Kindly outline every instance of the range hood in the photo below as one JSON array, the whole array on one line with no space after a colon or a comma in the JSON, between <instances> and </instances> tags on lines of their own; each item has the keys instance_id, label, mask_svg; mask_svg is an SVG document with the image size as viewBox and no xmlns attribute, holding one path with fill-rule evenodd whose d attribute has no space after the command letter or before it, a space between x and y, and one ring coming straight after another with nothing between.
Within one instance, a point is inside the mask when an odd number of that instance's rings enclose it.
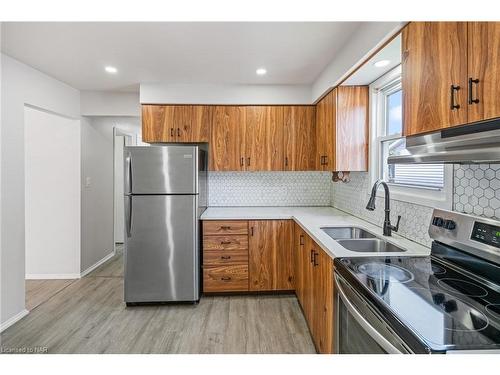
<instances>
[{"instance_id":1,"label":"range hood","mask_svg":"<svg viewBox=\"0 0 500 375\"><path fill-rule=\"evenodd\" d=\"M428 164L432 163L457 164L491 163L500 162L500 118L495 119L439 131L423 135L406 137L406 149L401 152L397 155L388 156L388 164Z\"/></svg>"}]
</instances>

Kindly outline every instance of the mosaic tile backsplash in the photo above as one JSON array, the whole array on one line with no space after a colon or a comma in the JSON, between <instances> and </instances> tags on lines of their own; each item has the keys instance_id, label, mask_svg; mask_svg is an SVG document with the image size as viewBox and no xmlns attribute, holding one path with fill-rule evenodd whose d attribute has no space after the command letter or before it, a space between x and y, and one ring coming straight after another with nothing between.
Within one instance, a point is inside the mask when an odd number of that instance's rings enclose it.
<instances>
[{"instance_id":1,"label":"mosaic tile backsplash","mask_svg":"<svg viewBox=\"0 0 500 375\"><path fill-rule=\"evenodd\" d=\"M500 220L500 164L473 164L469 165L454 165L454 179L453 210L466 213ZM377 198L375 211L371 212L364 209L371 189L368 173L359 172L351 174L351 183L332 183L332 206L343 210L382 227L384 215L383 210L384 203L382 198ZM398 234L429 247L431 242L428 236L427 231L432 212L432 208L406 202L391 200L391 221L395 222L398 214L402 216Z\"/></svg>"},{"instance_id":2,"label":"mosaic tile backsplash","mask_svg":"<svg viewBox=\"0 0 500 375\"><path fill-rule=\"evenodd\" d=\"M331 199L331 173L327 172L209 172L209 206L329 206Z\"/></svg>"},{"instance_id":3,"label":"mosaic tile backsplash","mask_svg":"<svg viewBox=\"0 0 500 375\"><path fill-rule=\"evenodd\" d=\"M500 164L477 164L475 165L456 165L454 169L454 187L453 210L466 213L500 220Z\"/></svg>"},{"instance_id":4,"label":"mosaic tile backsplash","mask_svg":"<svg viewBox=\"0 0 500 375\"><path fill-rule=\"evenodd\" d=\"M332 183L332 206L347 212L382 227L384 219L384 198L380 197L376 197L376 209L372 212L365 209L371 190L371 185L368 173L364 172L350 172L351 181L347 183ZM391 200L391 222L395 224L397 220L397 216L402 215L398 234L426 246L430 246L431 241L427 233L428 227L432 213L432 208L401 201Z\"/></svg>"},{"instance_id":5,"label":"mosaic tile backsplash","mask_svg":"<svg viewBox=\"0 0 500 375\"><path fill-rule=\"evenodd\" d=\"M365 209L371 187L369 176L367 172L352 172L350 183L331 183L331 172L209 172L209 206L333 206L380 226L383 225L384 214L383 209L384 205L383 198L377 197L376 210L372 212ZM500 220L500 164L475 164L471 165L454 165L454 179L453 210ZM427 232L433 208L401 201L391 200L391 221L395 223L398 214L402 217L398 234L429 247L431 242Z\"/></svg>"}]
</instances>

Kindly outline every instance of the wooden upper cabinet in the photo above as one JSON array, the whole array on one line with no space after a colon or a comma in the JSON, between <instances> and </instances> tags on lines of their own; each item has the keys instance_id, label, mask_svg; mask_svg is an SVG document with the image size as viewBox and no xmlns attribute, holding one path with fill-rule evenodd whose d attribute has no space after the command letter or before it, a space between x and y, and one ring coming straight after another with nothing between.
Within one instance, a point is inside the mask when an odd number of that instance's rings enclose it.
<instances>
[{"instance_id":1,"label":"wooden upper cabinet","mask_svg":"<svg viewBox=\"0 0 500 375\"><path fill-rule=\"evenodd\" d=\"M175 134L173 125L174 115L174 106L152 105L142 105L142 140L149 143L166 142L175 142Z\"/></svg>"},{"instance_id":2,"label":"wooden upper cabinet","mask_svg":"<svg viewBox=\"0 0 500 375\"><path fill-rule=\"evenodd\" d=\"M286 106L284 109L284 170L291 171L302 171L315 170L316 166L316 124L315 119L316 111L315 106Z\"/></svg>"},{"instance_id":3,"label":"wooden upper cabinet","mask_svg":"<svg viewBox=\"0 0 500 375\"><path fill-rule=\"evenodd\" d=\"M208 142L212 117L212 107L208 106L176 105L142 105L142 112L143 141L150 143L177 142L188 142L193 143L204 142Z\"/></svg>"},{"instance_id":4,"label":"wooden upper cabinet","mask_svg":"<svg viewBox=\"0 0 500 375\"><path fill-rule=\"evenodd\" d=\"M274 171L283 169L283 107L279 106L247 106L245 109L245 169L249 171Z\"/></svg>"},{"instance_id":5,"label":"wooden upper cabinet","mask_svg":"<svg viewBox=\"0 0 500 375\"><path fill-rule=\"evenodd\" d=\"M195 105L197 106L182 106L186 108L181 113L180 120L177 125L178 127L177 137L176 142L190 142L194 143L209 142L210 136L210 132L213 114L213 106Z\"/></svg>"},{"instance_id":6,"label":"wooden upper cabinet","mask_svg":"<svg viewBox=\"0 0 500 375\"><path fill-rule=\"evenodd\" d=\"M209 170L220 171L240 171L245 169L244 162L244 146L245 136L244 132L245 126L245 112L244 107L238 106L215 106L213 110L212 125L209 147L210 161L209 166Z\"/></svg>"},{"instance_id":7,"label":"wooden upper cabinet","mask_svg":"<svg viewBox=\"0 0 500 375\"><path fill-rule=\"evenodd\" d=\"M412 22L402 31L402 75L404 136L423 133L467 123L467 22Z\"/></svg>"},{"instance_id":8,"label":"wooden upper cabinet","mask_svg":"<svg viewBox=\"0 0 500 375\"><path fill-rule=\"evenodd\" d=\"M468 73L469 95L468 102L469 106L468 113L468 121L473 122L493 118L500 117L500 22L468 22Z\"/></svg>"},{"instance_id":9,"label":"wooden upper cabinet","mask_svg":"<svg viewBox=\"0 0 500 375\"><path fill-rule=\"evenodd\" d=\"M337 89L337 102L336 109L337 113L336 126L336 148L335 165L333 170L338 171L368 171L368 139L369 93L368 86L339 86Z\"/></svg>"},{"instance_id":10,"label":"wooden upper cabinet","mask_svg":"<svg viewBox=\"0 0 500 375\"><path fill-rule=\"evenodd\" d=\"M337 89L334 89L318 102L316 106L316 139L317 143L316 162L316 170L331 171L334 169L335 161L335 143L336 111Z\"/></svg>"},{"instance_id":11,"label":"wooden upper cabinet","mask_svg":"<svg viewBox=\"0 0 500 375\"><path fill-rule=\"evenodd\" d=\"M257 221L249 221L249 291L258 291L293 290L294 286L293 234L293 220L259 220Z\"/></svg>"}]
</instances>

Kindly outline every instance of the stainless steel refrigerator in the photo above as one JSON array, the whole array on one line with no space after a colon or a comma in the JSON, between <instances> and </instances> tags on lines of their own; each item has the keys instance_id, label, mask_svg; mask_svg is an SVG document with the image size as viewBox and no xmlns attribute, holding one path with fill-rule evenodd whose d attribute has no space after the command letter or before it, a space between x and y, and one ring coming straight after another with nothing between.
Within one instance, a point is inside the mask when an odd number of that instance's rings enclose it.
<instances>
[{"instance_id":1,"label":"stainless steel refrigerator","mask_svg":"<svg viewBox=\"0 0 500 375\"><path fill-rule=\"evenodd\" d=\"M125 240L124 247L125 269L125 300L126 304L157 302L196 302L200 298L200 217L207 205L207 152L203 145L161 145L163 146L124 147L125 203Z\"/></svg>"}]
</instances>

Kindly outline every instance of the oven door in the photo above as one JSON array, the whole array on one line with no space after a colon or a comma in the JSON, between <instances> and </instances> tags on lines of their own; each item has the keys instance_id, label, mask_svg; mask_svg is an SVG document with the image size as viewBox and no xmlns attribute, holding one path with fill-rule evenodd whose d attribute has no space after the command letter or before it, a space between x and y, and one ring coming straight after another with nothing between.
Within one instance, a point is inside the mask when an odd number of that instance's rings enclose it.
<instances>
[{"instance_id":1,"label":"oven door","mask_svg":"<svg viewBox=\"0 0 500 375\"><path fill-rule=\"evenodd\" d=\"M346 282L339 274L335 273L336 287L336 333L336 352L340 354L381 354L388 353L393 354L410 353L409 349L384 321L354 289L351 285Z\"/></svg>"}]
</instances>

